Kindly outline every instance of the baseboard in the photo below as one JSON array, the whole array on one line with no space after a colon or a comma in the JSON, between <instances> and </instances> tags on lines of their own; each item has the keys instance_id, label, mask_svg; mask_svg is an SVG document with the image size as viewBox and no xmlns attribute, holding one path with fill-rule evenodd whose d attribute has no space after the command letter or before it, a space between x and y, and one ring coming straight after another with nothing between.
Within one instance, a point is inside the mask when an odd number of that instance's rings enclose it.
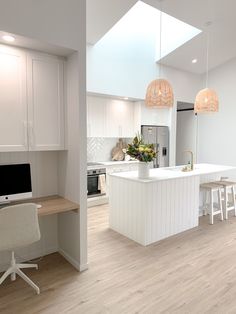
<instances>
[{"instance_id":1,"label":"baseboard","mask_svg":"<svg viewBox=\"0 0 236 314\"><path fill-rule=\"evenodd\" d=\"M69 254L62 249L60 247L59 252L69 263L73 265L76 269L77 270L81 272L88 269L88 264L86 264L80 265L80 263L69 255Z\"/></svg>"},{"instance_id":2,"label":"baseboard","mask_svg":"<svg viewBox=\"0 0 236 314\"><path fill-rule=\"evenodd\" d=\"M88 263L84 264L81 264L80 267L80 272L82 272L88 269Z\"/></svg>"},{"instance_id":3,"label":"baseboard","mask_svg":"<svg viewBox=\"0 0 236 314\"><path fill-rule=\"evenodd\" d=\"M106 196L104 196L89 198L87 200L87 205L88 209L90 207L98 206L100 205L107 204L109 202L109 198L106 194Z\"/></svg>"},{"instance_id":4,"label":"baseboard","mask_svg":"<svg viewBox=\"0 0 236 314\"><path fill-rule=\"evenodd\" d=\"M26 256L20 256L16 255L17 261L18 262L28 262L28 261L36 259L53 253L58 252L71 264L79 271L81 272L87 270L88 268L88 264L84 264L80 265L80 263L73 258L67 253L63 250L62 249L58 249L58 247L52 247L46 249L42 255L41 253L34 251L36 252L32 252ZM0 273L5 271L9 268L10 262L10 254L9 256L9 263L0 264Z\"/></svg>"}]
</instances>

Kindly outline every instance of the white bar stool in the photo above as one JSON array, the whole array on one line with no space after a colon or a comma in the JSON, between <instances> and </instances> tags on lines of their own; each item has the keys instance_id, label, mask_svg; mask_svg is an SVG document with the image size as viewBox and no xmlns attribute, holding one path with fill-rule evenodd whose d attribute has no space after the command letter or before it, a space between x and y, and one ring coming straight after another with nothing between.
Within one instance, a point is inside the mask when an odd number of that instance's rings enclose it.
<instances>
[{"instance_id":1,"label":"white bar stool","mask_svg":"<svg viewBox=\"0 0 236 314\"><path fill-rule=\"evenodd\" d=\"M221 189L224 187L217 184L211 182L209 183L204 183L200 185L200 187L203 191L204 192L203 197L203 215L205 215L209 214L210 216L209 223L212 224L214 223L214 216L220 214L221 222L223 219L222 199L221 196ZM217 202L214 202L214 198L215 194L217 197ZM208 200L209 198L209 202L207 202Z\"/></svg>"},{"instance_id":2,"label":"white bar stool","mask_svg":"<svg viewBox=\"0 0 236 314\"><path fill-rule=\"evenodd\" d=\"M236 182L231 181L219 180L221 181L216 181L213 183L220 185L218 186L223 186L223 201L224 215L225 219L228 219L228 212L232 210L234 210L234 216L236 216L236 211L235 192L235 188Z\"/></svg>"}]
</instances>

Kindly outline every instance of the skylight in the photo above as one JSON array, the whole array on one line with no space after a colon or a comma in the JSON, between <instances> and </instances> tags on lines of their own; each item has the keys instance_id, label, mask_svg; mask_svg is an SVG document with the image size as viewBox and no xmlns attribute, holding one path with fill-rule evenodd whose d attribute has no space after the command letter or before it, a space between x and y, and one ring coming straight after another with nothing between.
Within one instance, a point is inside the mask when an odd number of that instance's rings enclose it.
<instances>
[{"instance_id":1,"label":"skylight","mask_svg":"<svg viewBox=\"0 0 236 314\"><path fill-rule=\"evenodd\" d=\"M101 41L110 41L111 44L126 46L124 51L127 51L127 44L138 50L140 46L143 51L145 46L150 48L151 45L154 50L154 55L155 61L160 61L160 11L157 9L141 1L138 1L109 31L98 43ZM173 17L163 12L162 15L162 48L161 57L164 57L200 33L200 30ZM148 41L149 45L146 45Z\"/></svg>"}]
</instances>

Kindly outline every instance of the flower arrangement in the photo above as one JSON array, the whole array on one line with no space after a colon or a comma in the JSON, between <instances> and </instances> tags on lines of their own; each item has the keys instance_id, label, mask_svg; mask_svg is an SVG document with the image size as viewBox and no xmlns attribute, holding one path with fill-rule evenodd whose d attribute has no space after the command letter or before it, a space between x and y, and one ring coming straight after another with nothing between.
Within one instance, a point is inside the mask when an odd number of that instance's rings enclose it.
<instances>
[{"instance_id":1,"label":"flower arrangement","mask_svg":"<svg viewBox=\"0 0 236 314\"><path fill-rule=\"evenodd\" d=\"M128 144L128 146L126 152L128 155L142 162L150 162L155 158L157 153L155 152L153 144L145 144L143 141L143 140L139 133L138 135L135 136L131 144Z\"/></svg>"}]
</instances>

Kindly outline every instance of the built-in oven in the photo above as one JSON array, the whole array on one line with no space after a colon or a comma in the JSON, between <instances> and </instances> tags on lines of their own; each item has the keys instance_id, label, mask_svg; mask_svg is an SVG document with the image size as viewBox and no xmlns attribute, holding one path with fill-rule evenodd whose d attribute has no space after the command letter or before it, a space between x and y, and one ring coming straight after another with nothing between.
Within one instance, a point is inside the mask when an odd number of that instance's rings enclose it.
<instances>
[{"instance_id":1,"label":"built-in oven","mask_svg":"<svg viewBox=\"0 0 236 314\"><path fill-rule=\"evenodd\" d=\"M87 196L88 198L95 197L99 196L106 195L106 186L105 188L106 182L105 183L106 177L106 169L104 168L99 168L101 169L97 169L87 170Z\"/></svg>"}]
</instances>

